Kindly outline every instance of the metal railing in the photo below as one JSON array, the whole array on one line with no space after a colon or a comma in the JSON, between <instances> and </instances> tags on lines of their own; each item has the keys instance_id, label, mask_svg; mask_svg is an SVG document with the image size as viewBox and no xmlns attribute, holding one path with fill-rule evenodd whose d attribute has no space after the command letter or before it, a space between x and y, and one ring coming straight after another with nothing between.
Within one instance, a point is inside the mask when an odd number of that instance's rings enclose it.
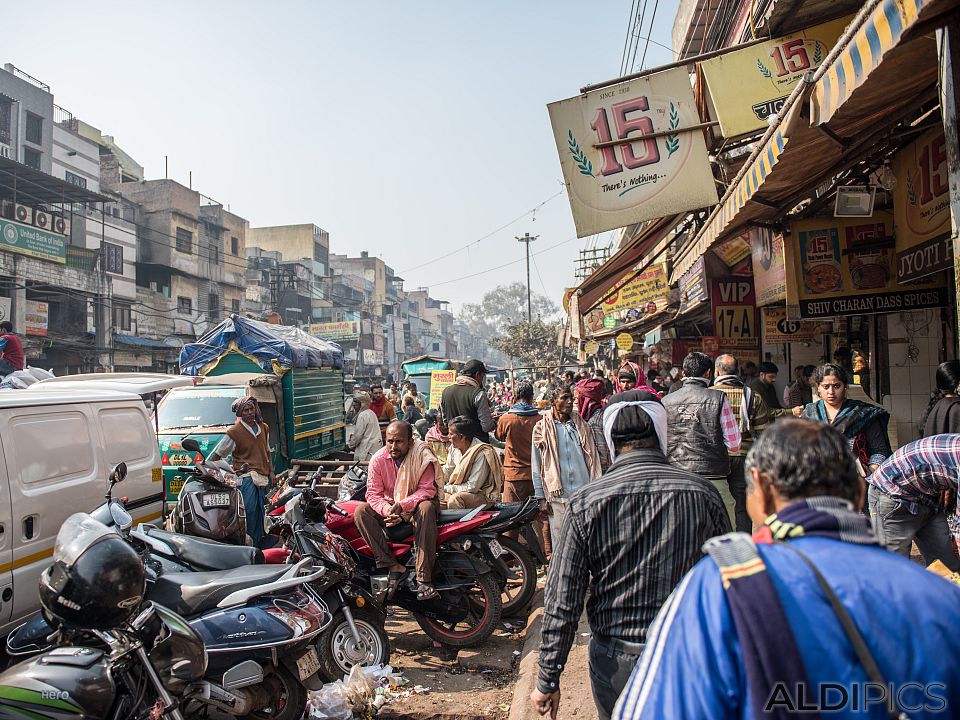
<instances>
[{"instance_id":1,"label":"metal railing","mask_svg":"<svg viewBox=\"0 0 960 720\"><path fill-rule=\"evenodd\" d=\"M50 91L50 86L16 67L10 63L5 63L4 69L16 76L45 91L49 93Z\"/></svg>"},{"instance_id":2,"label":"metal railing","mask_svg":"<svg viewBox=\"0 0 960 720\"><path fill-rule=\"evenodd\" d=\"M58 125L71 122L74 118L73 114L69 111L55 104L53 107L54 108L53 117L54 123Z\"/></svg>"},{"instance_id":3,"label":"metal railing","mask_svg":"<svg viewBox=\"0 0 960 720\"><path fill-rule=\"evenodd\" d=\"M93 271L96 266L98 251L77 246L67 245L65 248L65 254L66 266L77 269L89 271Z\"/></svg>"}]
</instances>

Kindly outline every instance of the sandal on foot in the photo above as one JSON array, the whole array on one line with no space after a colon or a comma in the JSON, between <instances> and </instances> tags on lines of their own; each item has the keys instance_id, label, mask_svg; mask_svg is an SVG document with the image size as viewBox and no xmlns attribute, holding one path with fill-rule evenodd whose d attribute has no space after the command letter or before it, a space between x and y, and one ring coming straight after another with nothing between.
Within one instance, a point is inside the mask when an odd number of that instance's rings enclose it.
<instances>
[{"instance_id":1,"label":"sandal on foot","mask_svg":"<svg viewBox=\"0 0 960 720\"><path fill-rule=\"evenodd\" d=\"M417 598L420 601L430 600L439 597L439 593L432 585L424 583L420 583L418 587Z\"/></svg>"}]
</instances>

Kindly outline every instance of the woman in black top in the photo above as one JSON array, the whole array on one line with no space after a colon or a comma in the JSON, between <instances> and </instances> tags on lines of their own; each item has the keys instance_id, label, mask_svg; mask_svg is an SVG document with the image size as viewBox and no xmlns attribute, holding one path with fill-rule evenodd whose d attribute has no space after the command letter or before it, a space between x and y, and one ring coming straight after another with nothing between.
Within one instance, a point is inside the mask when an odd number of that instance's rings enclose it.
<instances>
[{"instance_id":1,"label":"woman in black top","mask_svg":"<svg viewBox=\"0 0 960 720\"><path fill-rule=\"evenodd\" d=\"M960 361L952 360L939 365L936 372L936 390L931 393L930 402L927 409L918 424L923 437L947 433L960 433L960 397L957 392L960 387Z\"/></svg>"}]
</instances>

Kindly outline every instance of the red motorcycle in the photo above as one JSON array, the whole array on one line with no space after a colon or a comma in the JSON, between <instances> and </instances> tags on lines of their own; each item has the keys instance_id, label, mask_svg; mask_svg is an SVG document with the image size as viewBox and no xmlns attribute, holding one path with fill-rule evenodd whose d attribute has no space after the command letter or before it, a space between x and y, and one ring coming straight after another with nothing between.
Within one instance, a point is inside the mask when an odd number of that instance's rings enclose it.
<instances>
[{"instance_id":1,"label":"red motorcycle","mask_svg":"<svg viewBox=\"0 0 960 720\"><path fill-rule=\"evenodd\" d=\"M385 529L392 551L408 571L388 598L388 574L377 567L371 550L361 536L353 520L353 513L361 501L355 500L336 502L317 493L312 484L304 489L288 488L284 493L287 502L298 502L302 511L306 531L313 524L325 524L329 531L346 540L357 564L355 581L364 586L381 606L394 605L409 611L428 636L440 643L454 647L466 647L478 644L490 636L498 624L502 610L499 578L510 572L497 553L498 543L493 538L483 536L479 531L495 513L478 508L471 510L444 510L439 513L437 551L433 581L438 597L427 600L418 600L415 567L414 528L406 522ZM270 514L283 513L282 506ZM274 531L283 534L281 527L276 525Z\"/></svg>"}]
</instances>

